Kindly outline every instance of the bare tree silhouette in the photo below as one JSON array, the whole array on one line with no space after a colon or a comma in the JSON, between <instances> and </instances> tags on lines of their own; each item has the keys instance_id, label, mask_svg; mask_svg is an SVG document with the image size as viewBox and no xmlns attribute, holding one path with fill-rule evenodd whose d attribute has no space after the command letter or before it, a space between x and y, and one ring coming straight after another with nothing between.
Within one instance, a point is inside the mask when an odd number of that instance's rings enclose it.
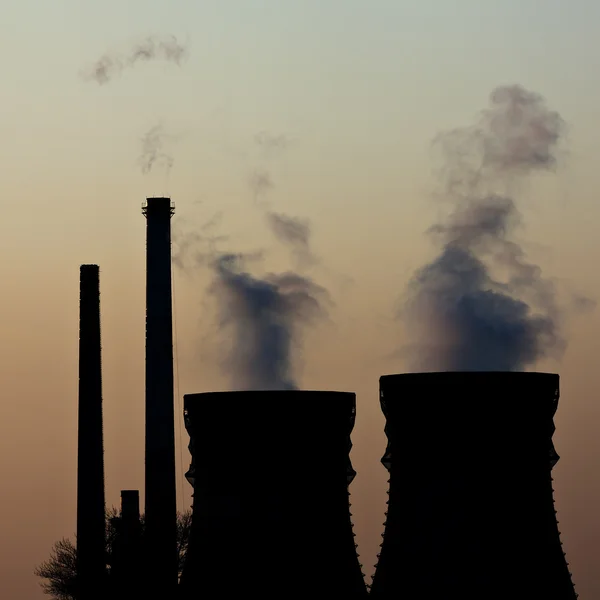
<instances>
[{"instance_id":1,"label":"bare tree silhouette","mask_svg":"<svg viewBox=\"0 0 600 600\"><path fill-rule=\"evenodd\" d=\"M44 593L54 600L78 600L77 577L77 554L76 543L68 538L63 538L54 543L49 558L35 568L34 574L42 580L40 584ZM115 549L119 532L120 511L114 507L106 510L106 563L109 589L111 584L110 572L115 560ZM177 539L179 574L181 574L187 551L192 515L190 510L177 515ZM142 515L140 521L142 532L144 527L144 515Z\"/></svg>"}]
</instances>

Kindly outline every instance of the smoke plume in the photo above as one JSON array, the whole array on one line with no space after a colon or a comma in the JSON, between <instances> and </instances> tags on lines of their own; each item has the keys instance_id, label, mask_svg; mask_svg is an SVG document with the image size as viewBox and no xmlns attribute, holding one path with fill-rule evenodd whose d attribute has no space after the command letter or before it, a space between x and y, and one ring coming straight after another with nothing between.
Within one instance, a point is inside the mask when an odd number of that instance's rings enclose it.
<instances>
[{"instance_id":1,"label":"smoke plume","mask_svg":"<svg viewBox=\"0 0 600 600\"><path fill-rule=\"evenodd\" d=\"M331 301L326 290L307 277L291 271L277 274L269 273L263 276L252 274L249 269L250 263L259 266L264 257L262 252L236 254L219 250L220 243L231 244L228 235L218 235L217 229L223 213L218 213L200 226L192 226L190 221L179 218L173 226L173 265L188 274L199 268L208 268L213 278L209 290L217 308L220 334L228 343L222 350L222 365L230 380L233 389L295 389L297 385L294 369L302 347L302 335L306 327L314 324L320 319L326 319ZM303 234L297 233L297 237L308 240L308 228ZM281 234L292 238L292 234ZM303 230L299 223L298 232Z\"/></svg>"},{"instance_id":2,"label":"smoke plume","mask_svg":"<svg viewBox=\"0 0 600 600\"><path fill-rule=\"evenodd\" d=\"M532 173L553 170L557 163L558 144L564 131L564 123L559 114L549 109L541 96L516 85L496 88L491 94L489 108L483 111L475 126L454 130L436 139L442 151L445 195L452 208L448 217L428 230L441 249L437 257L417 271L409 285L406 303L399 315L405 320L408 332L428 341L411 345L412 368L425 370L523 370L545 357L559 357L566 345L560 330L561 313L553 283L543 278L540 268L528 261L523 250L511 235L522 221L514 197Z\"/></svg>"},{"instance_id":3,"label":"smoke plume","mask_svg":"<svg viewBox=\"0 0 600 600\"><path fill-rule=\"evenodd\" d=\"M256 268L262 261L263 253L245 254L217 251L216 242L229 241L226 236L215 236L211 230L216 222L212 219L204 227L188 233L178 230L175 239L174 265L185 271L190 257L195 266L208 267L213 278L209 291L216 301L219 329L223 339L228 341L223 353L223 368L230 376L232 389L294 389L298 387L295 373L305 328L326 317L330 300L327 290L300 272L269 273L259 276L249 269L250 263ZM260 210L268 227L278 241L290 247L300 263L306 265L312 257L310 246L310 226L308 221L273 211L264 197L274 186L269 171L257 168L248 180L255 206ZM256 144L266 151L282 151L286 144L285 136L272 136L263 132L255 137Z\"/></svg>"},{"instance_id":4,"label":"smoke plume","mask_svg":"<svg viewBox=\"0 0 600 600\"><path fill-rule=\"evenodd\" d=\"M149 130L142 139L142 151L138 161L142 171L145 175L152 170L154 166L163 166L168 174L173 166L174 160L172 156L166 152L164 147L167 135L162 124L158 124Z\"/></svg>"},{"instance_id":5,"label":"smoke plume","mask_svg":"<svg viewBox=\"0 0 600 600\"><path fill-rule=\"evenodd\" d=\"M215 278L211 291L218 299L221 328L232 333L225 366L232 375L232 384L237 389L297 389L297 384L294 376L292 354L299 344L302 327L325 315L324 302L327 298L327 292L309 279L291 272L280 274L270 274L258 279L243 269L243 255L224 254L217 257L213 263Z\"/></svg>"},{"instance_id":6,"label":"smoke plume","mask_svg":"<svg viewBox=\"0 0 600 600\"><path fill-rule=\"evenodd\" d=\"M120 74L124 69L132 68L140 62L147 62L157 60L163 60L179 65L187 55L187 46L178 41L175 36L160 37L156 36L149 36L140 43L135 45L123 53L107 53L102 56L88 69L81 74L84 79L96 81L100 85L108 83L114 76Z\"/></svg>"}]
</instances>

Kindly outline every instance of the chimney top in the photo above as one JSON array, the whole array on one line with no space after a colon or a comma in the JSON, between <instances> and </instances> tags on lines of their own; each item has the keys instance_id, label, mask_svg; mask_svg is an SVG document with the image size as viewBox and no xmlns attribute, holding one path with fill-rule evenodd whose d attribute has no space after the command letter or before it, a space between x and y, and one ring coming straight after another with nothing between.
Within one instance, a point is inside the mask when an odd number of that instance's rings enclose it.
<instances>
[{"instance_id":1,"label":"chimney top","mask_svg":"<svg viewBox=\"0 0 600 600\"><path fill-rule=\"evenodd\" d=\"M171 198L167 197L148 197L142 204L142 214L147 217L148 211L157 212L169 211L171 217L175 211L175 205Z\"/></svg>"}]
</instances>

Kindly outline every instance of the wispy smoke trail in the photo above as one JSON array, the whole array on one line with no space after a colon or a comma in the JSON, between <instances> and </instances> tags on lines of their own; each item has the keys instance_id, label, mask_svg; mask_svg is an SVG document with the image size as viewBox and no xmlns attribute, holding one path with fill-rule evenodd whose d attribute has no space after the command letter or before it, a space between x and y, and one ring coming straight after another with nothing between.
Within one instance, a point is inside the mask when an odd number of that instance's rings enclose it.
<instances>
[{"instance_id":1,"label":"wispy smoke trail","mask_svg":"<svg viewBox=\"0 0 600 600\"><path fill-rule=\"evenodd\" d=\"M309 249L310 229L308 221L300 219L295 217L291 217L281 213L269 212L267 216L271 230L280 241L292 244L294 246L307 250Z\"/></svg>"},{"instance_id":2,"label":"wispy smoke trail","mask_svg":"<svg viewBox=\"0 0 600 600\"><path fill-rule=\"evenodd\" d=\"M272 134L266 131L261 131L255 135L254 140L259 149L268 156L270 156L281 152L287 148L289 141L288 137L284 134Z\"/></svg>"},{"instance_id":3,"label":"wispy smoke trail","mask_svg":"<svg viewBox=\"0 0 600 600\"><path fill-rule=\"evenodd\" d=\"M250 176L249 183L253 196L254 202L257 203L262 200L266 193L270 191L274 186L269 172L265 170L255 170Z\"/></svg>"},{"instance_id":4,"label":"wispy smoke trail","mask_svg":"<svg viewBox=\"0 0 600 600\"><path fill-rule=\"evenodd\" d=\"M173 243L172 256L173 264L182 271L190 273L190 265L194 268L211 264L217 254L216 244L229 240L227 235L217 235L214 231L220 224L223 216L223 212L219 212L202 224L189 229L187 220L179 216L175 218L172 228L172 239Z\"/></svg>"},{"instance_id":5,"label":"wispy smoke trail","mask_svg":"<svg viewBox=\"0 0 600 600\"><path fill-rule=\"evenodd\" d=\"M258 148L267 158L283 152L288 147L288 137L284 134L273 134L267 131L261 131L254 135L254 143ZM274 187L270 172L266 169L262 168L256 170L250 175L249 184L252 191L255 202L263 198L264 195Z\"/></svg>"},{"instance_id":6,"label":"wispy smoke trail","mask_svg":"<svg viewBox=\"0 0 600 600\"><path fill-rule=\"evenodd\" d=\"M291 247L299 263L304 266L311 264L316 262L310 247L310 239L311 231L309 221L279 213L271 211L266 212L267 223L272 232L279 241Z\"/></svg>"},{"instance_id":7,"label":"wispy smoke trail","mask_svg":"<svg viewBox=\"0 0 600 600\"><path fill-rule=\"evenodd\" d=\"M232 383L236 389L297 389L293 369L293 353L300 343L301 327L325 315L324 302L327 298L327 292L309 279L294 273L271 274L259 279L244 270L242 255L224 254L215 259L213 266L216 277L211 292L217 296L220 313L220 324L222 328L232 333L231 344L225 365L232 375Z\"/></svg>"},{"instance_id":8,"label":"wispy smoke trail","mask_svg":"<svg viewBox=\"0 0 600 600\"><path fill-rule=\"evenodd\" d=\"M142 171L145 174L149 173L154 167L159 165L163 166L168 174L173 166L174 162L174 158L164 150L164 143L168 136L165 132L162 124L158 124L149 130L142 139L142 151L138 161Z\"/></svg>"},{"instance_id":9,"label":"wispy smoke trail","mask_svg":"<svg viewBox=\"0 0 600 600\"><path fill-rule=\"evenodd\" d=\"M427 370L523 370L545 357L558 357L566 345L560 331L561 314L552 283L544 279L539 267L528 262L522 249L510 236L520 221L520 215L513 198L524 178L535 172L552 170L556 165L557 148L564 130L564 123L559 114L548 109L542 97L519 86L507 86L495 89L490 96L490 106L475 126L451 131L437 140L443 151L446 195L453 205L448 218L430 229L430 233L441 246L441 252L434 260L417 271L409 286L406 304L400 314L406 323L408 331L428 341L411 345L412 368Z\"/></svg>"},{"instance_id":10,"label":"wispy smoke trail","mask_svg":"<svg viewBox=\"0 0 600 600\"><path fill-rule=\"evenodd\" d=\"M254 171L250 177L249 182L255 204L261 205L267 225L277 240L291 248L299 265L304 267L317 262L310 248L310 237L311 233L310 224L308 220L271 210L265 199L266 194L275 187L273 180L269 171L264 169ZM261 131L254 136L254 143L266 154L282 153L288 147L289 139L285 134L273 134L267 131Z\"/></svg>"},{"instance_id":11,"label":"wispy smoke trail","mask_svg":"<svg viewBox=\"0 0 600 600\"><path fill-rule=\"evenodd\" d=\"M116 75L128 68L133 68L138 62L146 62L160 59L180 65L183 60L187 55L187 46L178 41L175 36L160 37L156 36L150 36L123 53L108 53L99 58L90 68L82 73L82 77L87 80L92 80L102 85L107 83Z\"/></svg>"}]
</instances>

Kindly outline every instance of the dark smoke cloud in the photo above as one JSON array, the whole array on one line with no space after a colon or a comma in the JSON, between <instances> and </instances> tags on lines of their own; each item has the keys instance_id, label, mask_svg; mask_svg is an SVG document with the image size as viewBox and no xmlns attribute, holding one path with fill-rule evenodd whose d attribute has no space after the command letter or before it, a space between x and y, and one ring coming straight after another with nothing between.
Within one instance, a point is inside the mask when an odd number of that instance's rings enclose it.
<instances>
[{"instance_id":1,"label":"dark smoke cloud","mask_svg":"<svg viewBox=\"0 0 600 600\"><path fill-rule=\"evenodd\" d=\"M452 131L437 138L444 160L445 196L451 203L452 210L446 219L432 227L429 232L441 248L439 256L416 272L409 286L406 303L400 314L405 321L409 332L428 342L409 346L413 368L426 370L523 370L545 357L559 357L566 346L560 328L562 315L553 283L543 278L539 267L527 261L524 251L511 236L521 220L513 195L527 176L535 172L552 170L556 165L558 144L564 131L564 123L559 114L548 109L542 97L519 86L498 87L491 93L489 107L475 126Z\"/></svg>"},{"instance_id":2,"label":"dark smoke cloud","mask_svg":"<svg viewBox=\"0 0 600 600\"><path fill-rule=\"evenodd\" d=\"M209 291L216 301L219 317L219 327L224 339L229 342L223 353L223 365L234 389L293 389L297 387L294 368L302 348L302 335L305 328L327 317L327 308L331 303L328 292L309 278L291 271L278 274L271 273L261 276L253 275L248 268L252 265L257 269L265 258L262 252L236 254L217 250L220 242L231 243L226 235L217 235L216 230L223 214L219 213L200 226L194 226L187 220L178 219L173 228L173 260L175 267L188 274L199 268L207 269L214 275Z\"/></svg>"},{"instance_id":3,"label":"dark smoke cloud","mask_svg":"<svg viewBox=\"0 0 600 600\"><path fill-rule=\"evenodd\" d=\"M156 36L149 36L140 43L135 45L126 52L122 53L108 53L99 58L89 69L82 73L82 77L87 80L92 80L102 85L108 83L114 76L120 74L124 69L133 68L138 62L147 62L160 59L180 65L187 56L188 48L173 36L160 37Z\"/></svg>"},{"instance_id":4,"label":"dark smoke cloud","mask_svg":"<svg viewBox=\"0 0 600 600\"><path fill-rule=\"evenodd\" d=\"M159 165L165 168L166 172L169 173L174 163L174 159L171 154L165 151L165 140L169 137L166 133L162 124L158 124L149 130L142 139L142 151L138 161L142 171L145 174L149 173L154 167Z\"/></svg>"},{"instance_id":5,"label":"dark smoke cloud","mask_svg":"<svg viewBox=\"0 0 600 600\"><path fill-rule=\"evenodd\" d=\"M302 327L325 315L324 303L327 299L327 291L310 280L295 273L269 274L260 279L244 270L244 256L234 254L224 254L217 257L213 263L215 278L211 291L217 298L220 314L220 327L232 333L230 347L225 363L226 368L232 375L232 384L237 389L297 389L297 384L293 371L293 354L298 351Z\"/></svg>"}]
</instances>

